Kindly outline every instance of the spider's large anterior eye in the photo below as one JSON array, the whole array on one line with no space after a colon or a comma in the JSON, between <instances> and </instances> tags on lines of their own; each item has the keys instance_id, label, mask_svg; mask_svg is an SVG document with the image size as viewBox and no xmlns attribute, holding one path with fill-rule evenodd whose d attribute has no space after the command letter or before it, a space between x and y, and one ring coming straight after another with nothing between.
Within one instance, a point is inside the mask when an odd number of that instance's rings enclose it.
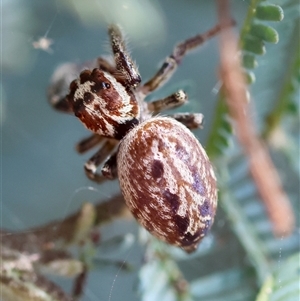
<instances>
[{"instance_id":1,"label":"spider's large anterior eye","mask_svg":"<svg viewBox=\"0 0 300 301\"><path fill-rule=\"evenodd\" d=\"M103 82L102 85L104 89L109 89L111 87L109 83L105 82Z\"/></svg>"}]
</instances>

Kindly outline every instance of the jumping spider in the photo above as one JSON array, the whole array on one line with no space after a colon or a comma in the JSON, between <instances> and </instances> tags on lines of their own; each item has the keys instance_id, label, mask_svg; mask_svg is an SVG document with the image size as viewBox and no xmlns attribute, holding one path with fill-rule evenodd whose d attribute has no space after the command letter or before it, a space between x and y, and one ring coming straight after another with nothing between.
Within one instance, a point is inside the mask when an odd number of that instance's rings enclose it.
<instances>
[{"instance_id":1,"label":"jumping spider","mask_svg":"<svg viewBox=\"0 0 300 301\"><path fill-rule=\"evenodd\" d=\"M141 78L137 68L128 53L119 26L111 25L108 30L114 57L114 64L101 57L97 59L96 68L82 71L79 78L71 82L68 96L59 97L65 81L62 77L56 78L50 92L50 100L54 107L63 111L74 113L89 130L95 134L77 144L78 151L82 153L101 143L99 150L85 163L85 172L90 179L99 182L107 178L112 179L118 177L121 190L128 208L141 225L156 237L172 245L178 246L187 252L193 252L212 225L217 207L217 190L216 179L213 168L205 151L199 142L189 129L200 127L203 119L202 114L182 113L174 114L167 117L152 116L164 110L182 105L187 101L187 94L180 90L165 98L147 103L145 99L147 95L161 86L169 79L187 52L201 45L208 39L220 32L222 28L218 25L201 35L197 35L178 44L164 62L156 74L146 84L141 84ZM97 173L97 167L108 157L102 167L102 174Z\"/></svg>"},{"instance_id":2,"label":"jumping spider","mask_svg":"<svg viewBox=\"0 0 300 301\"><path fill-rule=\"evenodd\" d=\"M203 34L199 34L180 43L175 47L172 54L166 58L156 74L146 83L141 84L141 77L135 64L127 51L124 39L120 28L114 24L108 28L114 63L102 57L98 58L93 70L85 70L80 73L80 77L71 82L68 95L62 96L62 87L65 83L65 79L54 76L49 91L49 100L53 107L61 111L75 114L87 128L95 134L80 142L77 146L78 153L82 153L101 143L99 150L86 162L84 168L89 179L100 183L106 178L117 178L116 163L116 155L118 151L118 143L134 126L167 109L178 107L187 102L187 96L185 92L180 90L165 98L146 103L145 100L146 96L166 83L172 75L183 58L189 51L198 47L221 31L221 26L217 25ZM169 116L179 121L191 129L202 126L203 116L199 113L178 113ZM102 168L102 174L97 172L97 167L108 157Z\"/></svg>"}]
</instances>

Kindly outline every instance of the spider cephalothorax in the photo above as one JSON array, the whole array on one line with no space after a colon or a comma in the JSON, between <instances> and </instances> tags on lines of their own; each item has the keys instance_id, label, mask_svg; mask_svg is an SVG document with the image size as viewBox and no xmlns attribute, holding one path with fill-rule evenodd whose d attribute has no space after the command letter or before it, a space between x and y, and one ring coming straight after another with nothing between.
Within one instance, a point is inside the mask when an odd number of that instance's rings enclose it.
<instances>
[{"instance_id":1,"label":"spider cephalothorax","mask_svg":"<svg viewBox=\"0 0 300 301\"><path fill-rule=\"evenodd\" d=\"M111 41L114 64L100 57L92 66L91 70L83 70L78 79L72 80L68 96L61 97L61 87L65 86L61 75L54 75L50 95L50 100L53 106L60 110L74 113L88 129L92 131L93 135L79 143L77 148L79 152L84 152L101 142L100 150L85 164L86 175L91 179L100 182L107 178L119 178L121 189L128 207L139 222L150 232L157 237L171 244L179 246L188 252L193 251L212 225L216 209L217 199L216 177L204 149L189 129L200 127L204 116L199 113L179 113L163 117L154 117L161 111L179 106L187 101L187 94L180 90L165 98L147 103L145 97L162 85L169 79L186 53L202 44L209 38L217 34L222 29L218 25L201 35L197 35L177 45L158 71L149 81L141 85L141 79L138 70L127 51L119 26L111 25L108 31ZM101 175L97 171L97 167L104 162Z\"/></svg>"},{"instance_id":2,"label":"spider cephalothorax","mask_svg":"<svg viewBox=\"0 0 300 301\"><path fill-rule=\"evenodd\" d=\"M81 73L79 79L74 80L70 86L70 92L66 97L74 113L82 122L85 126L93 132L101 136L109 138L121 139L132 126L138 123L140 112L139 106L134 94L128 89L127 89L110 74L97 68L91 70L86 70Z\"/></svg>"}]
</instances>

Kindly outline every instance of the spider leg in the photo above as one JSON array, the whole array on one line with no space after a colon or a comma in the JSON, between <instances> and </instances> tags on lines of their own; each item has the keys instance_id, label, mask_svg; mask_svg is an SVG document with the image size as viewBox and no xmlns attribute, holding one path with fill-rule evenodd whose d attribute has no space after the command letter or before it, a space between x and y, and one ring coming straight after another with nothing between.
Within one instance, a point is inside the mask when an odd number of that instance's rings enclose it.
<instances>
[{"instance_id":1,"label":"spider leg","mask_svg":"<svg viewBox=\"0 0 300 301\"><path fill-rule=\"evenodd\" d=\"M94 60L93 62L88 62L84 64L65 63L56 68L51 78L50 84L47 91L47 97L50 104L56 109L62 112L69 113L73 113L72 107L67 100L66 96L69 92L70 83L79 76L78 75L82 70L87 69L95 68L97 66Z\"/></svg>"},{"instance_id":2,"label":"spider leg","mask_svg":"<svg viewBox=\"0 0 300 301\"><path fill-rule=\"evenodd\" d=\"M156 100L147 104L149 112L156 114L162 111L180 106L187 102L187 96L185 92L180 90L163 99ZM168 116L173 118L180 122L186 126L190 129L202 128L204 118L203 114L199 113L176 113L168 115Z\"/></svg>"},{"instance_id":3,"label":"spider leg","mask_svg":"<svg viewBox=\"0 0 300 301\"><path fill-rule=\"evenodd\" d=\"M61 79L58 79L49 86L47 93L48 100L52 107L57 110L66 113L73 113L72 107L70 105L68 101L66 96L68 89L70 83L66 80L63 78L59 78Z\"/></svg>"},{"instance_id":4,"label":"spider leg","mask_svg":"<svg viewBox=\"0 0 300 301\"><path fill-rule=\"evenodd\" d=\"M97 60L98 67L102 70L109 73L118 81L122 83L126 86L129 84L124 79L127 77L124 74L108 61L105 59L101 57L100 56Z\"/></svg>"},{"instance_id":5,"label":"spider leg","mask_svg":"<svg viewBox=\"0 0 300 301\"><path fill-rule=\"evenodd\" d=\"M190 129L202 128L204 123L204 118L203 114L199 113L175 113L167 116L173 118L180 122Z\"/></svg>"},{"instance_id":6,"label":"spider leg","mask_svg":"<svg viewBox=\"0 0 300 301\"><path fill-rule=\"evenodd\" d=\"M107 159L102 168L101 171L103 175L104 176L109 179L113 179L117 177L117 151L116 151Z\"/></svg>"},{"instance_id":7,"label":"spider leg","mask_svg":"<svg viewBox=\"0 0 300 301\"><path fill-rule=\"evenodd\" d=\"M224 27L220 25L216 25L216 26L212 28L205 33L196 35L178 44L173 50L172 54L166 58L164 62L156 74L147 82L141 87L141 91L146 95L152 91L156 90L156 89L164 84L173 74L183 58L190 51L204 44L208 40L218 34ZM227 26L235 25L233 21Z\"/></svg>"},{"instance_id":8,"label":"spider leg","mask_svg":"<svg viewBox=\"0 0 300 301\"><path fill-rule=\"evenodd\" d=\"M111 25L108 29L109 37L110 35L111 44L117 71L119 71L123 78L124 85L127 87L137 87L141 81L141 77L135 64L131 58L128 52L127 53L125 42L119 27L115 25Z\"/></svg>"},{"instance_id":9,"label":"spider leg","mask_svg":"<svg viewBox=\"0 0 300 301\"><path fill-rule=\"evenodd\" d=\"M92 180L96 182L100 183L106 180L108 176L101 174L97 173L97 168L106 158L113 150L116 146L118 142L119 141L113 140L109 140L107 139L97 152L85 163L84 167L87 177Z\"/></svg>"},{"instance_id":10,"label":"spider leg","mask_svg":"<svg viewBox=\"0 0 300 301\"><path fill-rule=\"evenodd\" d=\"M187 102L187 97L186 93L182 90L180 90L162 99L156 100L151 102L147 104L149 112L156 114L164 110L175 108L180 106Z\"/></svg>"},{"instance_id":11,"label":"spider leg","mask_svg":"<svg viewBox=\"0 0 300 301\"><path fill-rule=\"evenodd\" d=\"M50 98L49 101L53 108L59 111L66 113L72 114L73 112L73 110L68 101L66 97L60 98L56 96L52 97L51 96L51 100Z\"/></svg>"},{"instance_id":12,"label":"spider leg","mask_svg":"<svg viewBox=\"0 0 300 301\"><path fill-rule=\"evenodd\" d=\"M81 140L76 146L76 148L77 152L82 154L83 153L89 150L94 147L105 139L107 139L101 136L100 136L97 134L93 134L88 137L84 139Z\"/></svg>"}]
</instances>

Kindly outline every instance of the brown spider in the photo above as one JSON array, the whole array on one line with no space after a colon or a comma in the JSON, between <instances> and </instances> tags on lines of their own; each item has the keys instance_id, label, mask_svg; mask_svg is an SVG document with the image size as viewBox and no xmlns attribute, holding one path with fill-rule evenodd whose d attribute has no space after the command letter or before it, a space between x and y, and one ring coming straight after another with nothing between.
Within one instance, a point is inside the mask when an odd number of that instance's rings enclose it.
<instances>
[{"instance_id":1,"label":"brown spider","mask_svg":"<svg viewBox=\"0 0 300 301\"><path fill-rule=\"evenodd\" d=\"M204 149L189 129L200 127L203 119L202 114L182 113L174 114L167 117L151 117L163 110L179 106L187 101L187 96L181 89L167 97L149 103L145 102L145 97L168 80L186 53L202 44L209 38L217 34L222 28L218 25L201 35L197 35L177 45L158 71L149 81L141 86L141 78L137 68L126 50L125 43L119 27L112 25L108 29L115 63L113 64L103 58L97 59L97 69L81 71L80 78L71 81L69 95L60 97L62 87L65 83L64 79L54 80L50 100L56 109L74 113L89 130L95 134L77 144L79 152L83 152L102 142L99 150L85 164L85 170L88 177L95 181L100 182L106 178L112 179L118 177L121 190L128 208L140 223L155 236L164 241L190 252L194 251L200 241L211 227L217 207L217 195L216 178L208 157ZM102 167L102 174L97 173L97 167L108 157Z\"/></svg>"},{"instance_id":2,"label":"brown spider","mask_svg":"<svg viewBox=\"0 0 300 301\"><path fill-rule=\"evenodd\" d=\"M145 102L146 96L166 83L172 75L187 52L199 46L220 32L221 28L218 24L210 30L203 34L199 34L180 43L175 47L172 54L168 56L156 74L146 83L141 84L141 77L135 64L126 49L126 45L119 27L111 24L108 29L114 60L114 64L101 57L97 59L96 63L91 64L92 67L98 67L91 70L85 70L81 73L79 78L71 82L68 96L60 95L66 79L54 75L49 91L49 99L54 108L65 112L74 113L88 129L92 131L93 135L81 141L77 146L78 153L82 153L102 142L99 149L85 164L85 172L90 179L97 182L101 182L106 178L116 178L116 156L118 142L136 125L164 110L180 106L188 100L185 92L180 90L169 96L149 103ZM199 113L178 113L169 116L179 121L191 129L202 126L203 115ZM102 168L102 174L97 173L98 166L109 156Z\"/></svg>"}]
</instances>

